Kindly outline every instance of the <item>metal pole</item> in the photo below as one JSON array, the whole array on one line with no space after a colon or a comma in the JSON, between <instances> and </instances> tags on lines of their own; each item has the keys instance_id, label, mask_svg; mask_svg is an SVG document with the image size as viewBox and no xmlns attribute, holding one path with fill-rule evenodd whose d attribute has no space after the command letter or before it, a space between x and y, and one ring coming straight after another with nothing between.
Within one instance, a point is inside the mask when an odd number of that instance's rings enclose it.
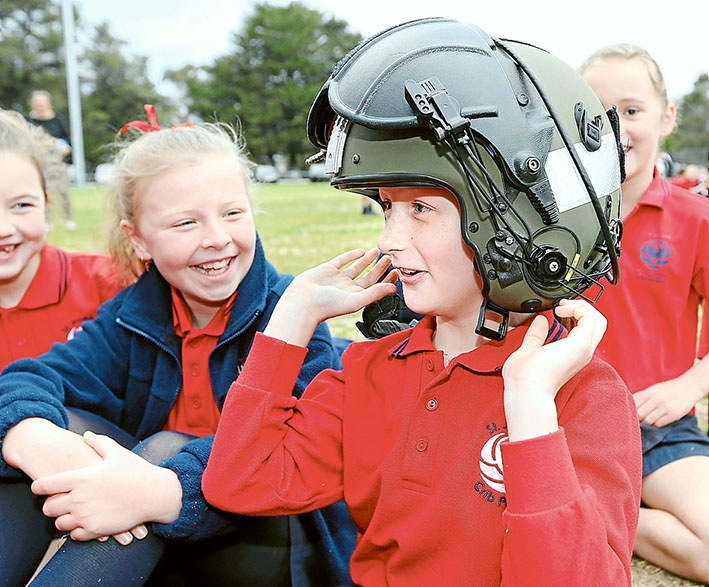
<instances>
[{"instance_id":1,"label":"metal pole","mask_svg":"<svg viewBox=\"0 0 709 587\"><path fill-rule=\"evenodd\" d=\"M74 27L73 0L63 0L62 7L63 33L66 58L66 71L72 151L72 157L76 186L82 188L85 184L85 164L81 104L81 99L79 89L79 82L77 66Z\"/></svg>"}]
</instances>

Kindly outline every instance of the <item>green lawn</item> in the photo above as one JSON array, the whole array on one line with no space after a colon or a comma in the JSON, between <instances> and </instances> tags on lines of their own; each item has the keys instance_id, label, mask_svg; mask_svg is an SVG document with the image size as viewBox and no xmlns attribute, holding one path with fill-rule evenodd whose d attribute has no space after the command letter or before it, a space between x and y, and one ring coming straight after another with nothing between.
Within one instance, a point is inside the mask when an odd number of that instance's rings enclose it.
<instances>
[{"instance_id":1,"label":"green lawn","mask_svg":"<svg viewBox=\"0 0 709 587\"><path fill-rule=\"evenodd\" d=\"M253 200L256 211L256 222L268 259L281 272L296 274L351 248L376 246L376 241L383 222L382 215L361 215L361 196L337 191L326 183L307 183L256 184L252 189ZM70 250L105 252L107 207L106 191L102 188L91 187L71 190L75 219L80 229L71 233L64 228L60 212L55 210L54 227L49 236L49 243ZM350 315L328 321L333 334L358 340L362 338L354 325L358 315Z\"/></svg>"}]
</instances>

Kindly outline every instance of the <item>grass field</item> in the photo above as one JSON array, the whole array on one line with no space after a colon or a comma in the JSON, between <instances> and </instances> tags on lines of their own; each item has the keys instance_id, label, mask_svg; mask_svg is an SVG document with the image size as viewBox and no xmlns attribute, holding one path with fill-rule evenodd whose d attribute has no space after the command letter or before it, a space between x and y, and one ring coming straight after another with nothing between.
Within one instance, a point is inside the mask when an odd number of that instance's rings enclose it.
<instances>
[{"instance_id":1,"label":"grass field","mask_svg":"<svg viewBox=\"0 0 709 587\"><path fill-rule=\"evenodd\" d=\"M279 271L295 274L324 261L343 251L358 247L374 247L383 222L382 215L369 216L361 215L361 197L335 190L325 183L279 183L253 186L253 202L257 210L256 224L268 258ZM80 229L71 233L65 229L61 218L56 218L48 239L54 245L71 250L105 252L106 219L106 194L105 189L90 187L80 190L73 190L72 195L76 221ZM687 587L699 584L678 578L636 557L633 562L633 586L638 587ZM358 314L332 319L329 324L334 335L357 340L362 338L355 326ZM706 428L706 399L698 403L700 423Z\"/></svg>"}]
</instances>

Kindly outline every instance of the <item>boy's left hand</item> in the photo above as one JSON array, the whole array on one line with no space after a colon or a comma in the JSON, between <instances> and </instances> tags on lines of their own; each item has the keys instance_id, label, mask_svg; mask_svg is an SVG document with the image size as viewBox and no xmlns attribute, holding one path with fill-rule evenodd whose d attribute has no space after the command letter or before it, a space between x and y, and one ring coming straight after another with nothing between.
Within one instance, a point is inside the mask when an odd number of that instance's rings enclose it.
<instances>
[{"instance_id":1,"label":"boy's left hand","mask_svg":"<svg viewBox=\"0 0 709 587\"><path fill-rule=\"evenodd\" d=\"M562 300L555 310L557 317L571 318L576 324L565 338L545 345L549 326L544 315L535 317L527 332L519 349L510 355L503 367L505 411L511 440L519 440L552 432L558 428L554 399L558 390L589 362L606 329L606 318L588 303L582 300Z\"/></svg>"},{"instance_id":2,"label":"boy's left hand","mask_svg":"<svg viewBox=\"0 0 709 587\"><path fill-rule=\"evenodd\" d=\"M169 523L176 519L181 507L182 491L181 484L173 471L153 465L139 456L124 448L108 437L88 432L84 434L84 441L101 456L102 462L95 465L38 479L32 483L32 492L39 495L49 495L43 506L43 514L56 518L55 525L60 531L68 531L73 539L82 541L113 535L125 535L128 530L148 521Z\"/></svg>"}]
</instances>

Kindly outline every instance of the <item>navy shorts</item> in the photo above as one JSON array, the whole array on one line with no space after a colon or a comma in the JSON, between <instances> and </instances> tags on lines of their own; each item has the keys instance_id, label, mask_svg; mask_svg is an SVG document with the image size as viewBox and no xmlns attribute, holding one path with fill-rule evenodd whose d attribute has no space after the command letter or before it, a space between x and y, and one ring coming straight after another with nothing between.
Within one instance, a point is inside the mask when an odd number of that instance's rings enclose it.
<instances>
[{"instance_id":1,"label":"navy shorts","mask_svg":"<svg viewBox=\"0 0 709 587\"><path fill-rule=\"evenodd\" d=\"M665 465L685 457L700 455L709 456L709 437L700 431L695 415L689 414L663 427L655 427L640 422L643 457L643 477Z\"/></svg>"}]
</instances>

